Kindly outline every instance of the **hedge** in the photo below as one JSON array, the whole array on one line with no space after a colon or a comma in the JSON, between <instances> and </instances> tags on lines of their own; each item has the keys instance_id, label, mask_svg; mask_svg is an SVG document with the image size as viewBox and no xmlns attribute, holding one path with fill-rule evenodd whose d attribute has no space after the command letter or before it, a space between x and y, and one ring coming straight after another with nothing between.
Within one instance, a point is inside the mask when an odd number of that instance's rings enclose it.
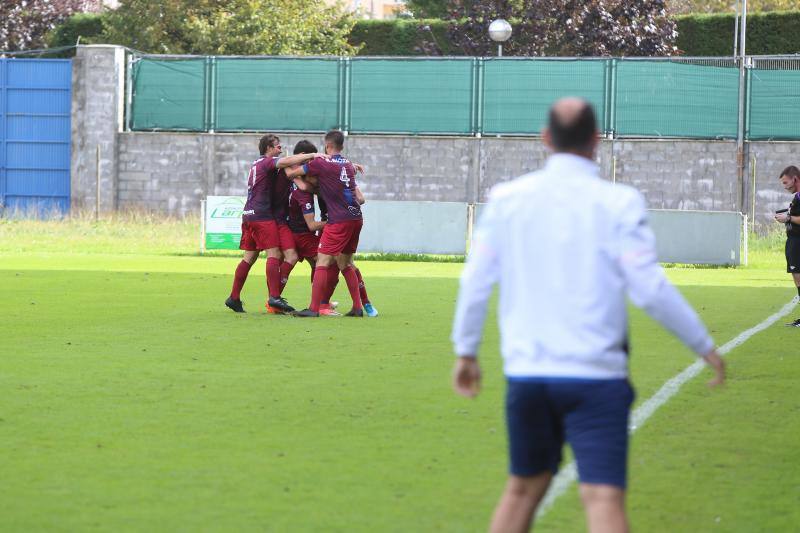
<instances>
[{"instance_id":1,"label":"hedge","mask_svg":"<svg viewBox=\"0 0 800 533\"><path fill-rule=\"evenodd\" d=\"M731 56L733 51L735 24L735 14L714 14L712 15L687 15L676 18L678 34L677 46L686 56ZM747 14L746 53L750 55L765 55L792 54L800 52L800 11Z\"/></svg>"},{"instance_id":2,"label":"hedge","mask_svg":"<svg viewBox=\"0 0 800 533\"><path fill-rule=\"evenodd\" d=\"M50 48L75 45L80 36L80 44L90 44L102 42L101 36L104 30L103 14L95 13L79 13L72 16L56 27L48 36L48 44Z\"/></svg>"},{"instance_id":3,"label":"hedge","mask_svg":"<svg viewBox=\"0 0 800 533\"><path fill-rule=\"evenodd\" d=\"M441 50L443 55L464 55L450 41L447 33L448 23L438 19L395 19L393 20L359 20L355 25L349 37L350 43L357 46L363 45L357 55L376 56L405 56L426 55L421 45L425 40L432 42L434 38Z\"/></svg>"},{"instance_id":4,"label":"hedge","mask_svg":"<svg viewBox=\"0 0 800 533\"><path fill-rule=\"evenodd\" d=\"M363 45L358 55L399 56L423 55L420 44L432 31L444 55L464 55L450 41L447 34L448 23L441 20L396 19L392 20L359 20L350 34L350 42L355 45ZM735 14L695 14L676 17L678 36L676 43L682 54L689 56L729 56L733 54ZM746 53L753 55L792 54L800 52L800 11L748 14ZM431 27L431 31L423 30L425 26Z\"/></svg>"}]
</instances>

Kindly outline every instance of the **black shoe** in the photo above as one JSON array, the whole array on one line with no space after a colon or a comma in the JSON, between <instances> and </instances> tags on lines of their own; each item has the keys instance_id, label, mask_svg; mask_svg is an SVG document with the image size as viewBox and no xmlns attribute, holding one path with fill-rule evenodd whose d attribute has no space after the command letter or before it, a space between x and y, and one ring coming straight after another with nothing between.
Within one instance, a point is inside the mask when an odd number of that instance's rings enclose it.
<instances>
[{"instance_id":1,"label":"black shoe","mask_svg":"<svg viewBox=\"0 0 800 533\"><path fill-rule=\"evenodd\" d=\"M364 317L364 313L363 309L359 308L360 309L351 309L347 314L346 312L345 316L350 317Z\"/></svg>"},{"instance_id":2,"label":"black shoe","mask_svg":"<svg viewBox=\"0 0 800 533\"><path fill-rule=\"evenodd\" d=\"M318 317L320 316L319 312L314 311L310 309L306 309L299 311L295 311L291 314L296 317Z\"/></svg>"},{"instance_id":3,"label":"black shoe","mask_svg":"<svg viewBox=\"0 0 800 533\"><path fill-rule=\"evenodd\" d=\"M271 296L268 300L268 305L284 313L291 313L296 310L291 306L288 303L284 298L280 297L276 298Z\"/></svg>"},{"instance_id":4,"label":"black shoe","mask_svg":"<svg viewBox=\"0 0 800 533\"><path fill-rule=\"evenodd\" d=\"M794 321L786 324L786 326L791 327L796 327L800 328L800 319L798 319Z\"/></svg>"},{"instance_id":5,"label":"black shoe","mask_svg":"<svg viewBox=\"0 0 800 533\"><path fill-rule=\"evenodd\" d=\"M225 302L226 306L235 312L240 313L245 313L245 310L243 308L242 301L239 299L235 299L228 297Z\"/></svg>"}]
</instances>

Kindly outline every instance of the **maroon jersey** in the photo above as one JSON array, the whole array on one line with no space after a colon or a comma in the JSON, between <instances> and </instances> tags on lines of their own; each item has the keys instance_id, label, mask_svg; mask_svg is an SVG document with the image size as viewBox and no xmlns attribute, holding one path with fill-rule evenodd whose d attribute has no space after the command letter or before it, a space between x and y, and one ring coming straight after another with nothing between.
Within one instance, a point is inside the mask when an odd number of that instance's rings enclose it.
<instances>
[{"instance_id":1,"label":"maroon jersey","mask_svg":"<svg viewBox=\"0 0 800 533\"><path fill-rule=\"evenodd\" d=\"M288 225L293 233L309 233L310 231L304 217L305 214L314 214L315 210L313 194L293 187L289 198L288 219Z\"/></svg>"},{"instance_id":2,"label":"maroon jersey","mask_svg":"<svg viewBox=\"0 0 800 533\"><path fill-rule=\"evenodd\" d=\"M247 198L242 215L243 221L275 220L271 203L273 187L278 171L276 164L278 158L268 157L261 157L253 163L249 171L247 184L248 190Z\"/></svg>"},{"instance_id":3,"label":"maroon jersey","mask_svg":"<svg viewBox=\"0 0 800 533\"><path fill-rule=\"evenodd\" d=\"M289 198L292 182L286 174L284 169L279 169L274 181L271 201L272 211L276 221L280 224L287 224Z\"/></svg>"},{"instance_id":4,"label":"maroon jersey","mask_svg":"<svg viewBox=\"0 0 800 533\"><path fill-rule=\"evenodd\" d=\"M333 224L346 221L362 219L362 213L355 195L356 184L355 179L355 167L346 159L338 153L329 160L322 158L316 158L303 166L306 174L317 178L321 196L327 206L328 214L328 223Z\"/></svg>"}]
</instances>

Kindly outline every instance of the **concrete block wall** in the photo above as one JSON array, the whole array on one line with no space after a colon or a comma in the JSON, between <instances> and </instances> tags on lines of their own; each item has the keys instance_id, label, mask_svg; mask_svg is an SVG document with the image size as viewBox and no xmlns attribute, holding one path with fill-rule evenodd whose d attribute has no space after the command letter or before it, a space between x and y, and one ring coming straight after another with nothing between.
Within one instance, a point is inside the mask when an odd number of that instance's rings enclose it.
<instances>
[{"instance_id":1,"label":"concrete block wall","mask_svg":"<svg viewBox=\"0 0 800 533\"><path fill-rule=\"evenodd\" d=\"M650 208L712 211L737 211L739 199L736 160L736 141L656 140L616 140L613 144L613 155L616 159L614 176L617 182L630 184L642 192L647 200Z\"/></svg>"},{"instance_id":2,"label":"concrete block wall","mask_svg":"<svg viewBox=\"0 0 800 533\"><path fill-rule=\"evenodd\" d=\"M124 101L124 50L111 46L80 46L73 64L72 155L72 206L93 206L95 197L95 147L101 146L101 209L140 208L179 216L197 212L201 199L208 195L243 195L246 191L246 174L257 153L258 134L149 132L124 132L122 126L122 105ZM737 176L735 141L679 140L602 140L596 157L604 177L632 185L643 192L650 208L752 212L754 189L756 221L766 228L774 211L785 206L789 198L778 182L777 175L788 164L800 165L800 143L756 142L747 144L745 181L741 183ZM458 137L355 135L347 137L345 153L351 160L365 164L368 173L358 183L366 195L374 200L484 202L492 186L543 166L548 153L541 139L505 137ZM287 152L301 139L306 138L323 148L321 133L304 135L278 133ZM753 170L757 179L752 189Z\"/></svg>"}]
</instances>

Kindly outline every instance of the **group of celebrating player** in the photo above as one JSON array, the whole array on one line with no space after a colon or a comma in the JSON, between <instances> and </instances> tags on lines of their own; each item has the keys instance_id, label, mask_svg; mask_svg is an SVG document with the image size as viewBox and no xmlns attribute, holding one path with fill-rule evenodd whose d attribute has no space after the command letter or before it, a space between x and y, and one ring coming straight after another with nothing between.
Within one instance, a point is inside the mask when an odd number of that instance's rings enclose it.
<instances>
[{"instance_id":1,"label":"group of celebrating player","mask_svg":"<svg viewBox=\"0 0 800 533\"><path fill-rule=\"evenodd\" d=\"M232 290L224 305L236 312L244 312L240 294L252 266L262 251L266 251L267 260L266 273L268 293L267 312L277 314L290 314L299 317L337 316L336 303L330 300L337 284L340 271L344 278L353 302L352 308L345 316L374 317L379 314L369 300L361 274L353 262L363 222L361 208L364 198L355 181L356 171L363 171L362 167L349 161L341 155L344 144L344 134L335 130L325 134L325 153L318 153L316 147L307 140L298 142L291 156L279 157L283 150L277 135L265 134L259 141L260 158L251 165L247 180L248 193L242 216L242 232L240 247L245 252L235 272ZM311 303L307 309L298 312L281 296L296 263L305 259L310 263L312 275ZM314 194L316 193L321 212L321 220L315 220Z\"/></svg>"}]
</instances>

